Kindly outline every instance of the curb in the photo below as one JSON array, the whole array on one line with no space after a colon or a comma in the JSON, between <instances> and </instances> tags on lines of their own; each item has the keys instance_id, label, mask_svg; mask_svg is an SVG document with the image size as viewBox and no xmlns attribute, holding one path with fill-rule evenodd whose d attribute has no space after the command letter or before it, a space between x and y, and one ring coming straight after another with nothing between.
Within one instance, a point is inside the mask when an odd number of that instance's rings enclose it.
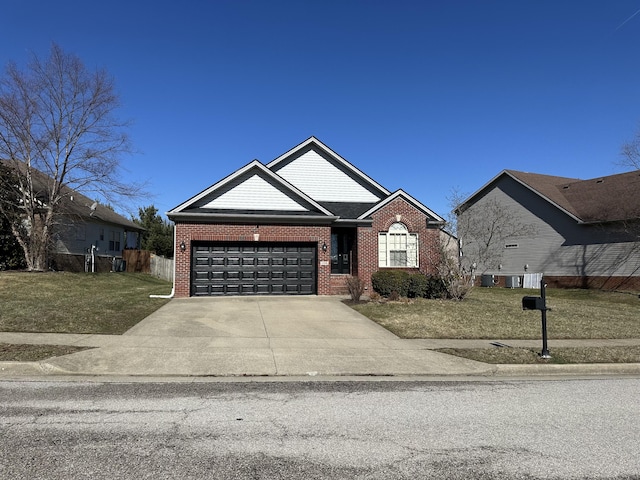
<instances>
[{"instance_id":1,"label":"curb","mask_svg":"<svg viewBox=\"0 0 640 480\"><path fill-rule=\"evenodd\" d=\"M487 370L480 372L471 372L464 374L442 374L432 373L426 374L398 375L407 378L423 376L455 379L459 377L476 378L505 377L517 377L574 376L633 375L640 376L640 363L615 364L611 363L595 363L591 364L499 364L492 365L487 364ZM79 373L66 370L50 364L45 361L35 362L26 362L6 361L0 363L0 380L4 376L31 376L46 377L65 376L104 377L121 376L126 378L130 381L137 378L142 379L147 375L119 375L115 373L103 374ZM260 378L270 378L274 380L280 380L290 378L285 375L261 375ZM397 376L392 374L376 376L369 374L365 376L374 381L378 378L387 378ZM157 378L171 378L175 375L152 375ZM209 377L209 375L188 375L189 378ZM357 374L349 374L343 373L339 376L362 376ZM217 378L234 378L221 375Z\"/></svg>"},{"instance_id":2,"label":"curb","mask_svg":"<svg viewBox=\"0 0 640 480\"><path fill-rule=\"evenodd\" d=\"M513 364L497 364L494 369L493 376L533 376L562 375L640 375L640 363L594 363L592 364L546 364L548 365L528 364L523 365Z\"/></svg>"}]
</instances>

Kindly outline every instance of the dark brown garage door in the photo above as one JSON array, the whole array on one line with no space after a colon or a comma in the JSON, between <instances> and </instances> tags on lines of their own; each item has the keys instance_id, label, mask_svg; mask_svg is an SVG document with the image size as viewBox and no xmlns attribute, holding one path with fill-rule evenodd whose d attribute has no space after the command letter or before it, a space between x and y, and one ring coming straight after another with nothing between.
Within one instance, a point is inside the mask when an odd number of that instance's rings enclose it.
<instances>
[{"instance_id":1,"label":"dark brown garage door","mask_svg":"<svg viewBox=\"0 0 640 480\"><path fill-rule=\"evenodd\" d=\"M316 293L316 244L300 244L210 243L194 243L192 255L191 295L198 296L223 295L265 295L276 294L299 295Z\"/></svg>"}]
</instances>

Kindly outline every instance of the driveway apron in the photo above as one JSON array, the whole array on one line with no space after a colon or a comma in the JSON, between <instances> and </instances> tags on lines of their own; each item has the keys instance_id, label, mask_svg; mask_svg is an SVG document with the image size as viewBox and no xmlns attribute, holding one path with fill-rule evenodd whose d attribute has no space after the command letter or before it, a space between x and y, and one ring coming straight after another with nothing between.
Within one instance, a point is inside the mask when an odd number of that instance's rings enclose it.
<instances>
[{"instance_id":1,"label":"driveway apron","mask_svg":"<svg viewBox=\"0 0 640 480\"><path fill-rule=\"evenodd\" d=\"M401 339L347 306L337 297L305 296L301 297L218 297L174 299L146 318L123 335L120 342L49 360L45 368L63 373L122 375L239 376L288 375L431 375L450 374L469 375L491 373L487 365L434 352L412 342Z\"/></svg>"}]
</instances>

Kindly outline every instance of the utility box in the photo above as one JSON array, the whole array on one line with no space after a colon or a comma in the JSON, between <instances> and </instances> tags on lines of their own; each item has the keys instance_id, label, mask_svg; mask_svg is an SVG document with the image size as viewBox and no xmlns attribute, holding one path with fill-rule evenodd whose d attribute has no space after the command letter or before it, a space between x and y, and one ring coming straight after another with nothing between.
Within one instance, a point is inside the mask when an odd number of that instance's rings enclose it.
<instances>
[{"instance_id":1,"label":"utility box","mask_svg":"<svg viewBox=\"0 0 640 480\"><path fill-rule=\"evenodd\" d=\"M522 286L521 277L519 276L507 276L505 279L505 284L506 288L521 288Z\"/></svg>"},{"instance_id":2,"label":"utility box","mask_svg":"<svg viewBox=\"0 0 640 480\"><path fill-rule=\"evenodd\" d=\"M493 287L495 284L495 279L494 275L488 274L482 274L481 277L481 286L484 287Z\"/></svg>"},{"instance_id":3,"label":"utility box","mask_svg":"<svg viewBox=\"0 0 640 480\"><path fill-rule=\"evenodd\" d=\"M524 296L522 299L522 306L523 310L546 310L545 302L543 298L539 297L529 296Z\"/></svg>"}]
</instances>

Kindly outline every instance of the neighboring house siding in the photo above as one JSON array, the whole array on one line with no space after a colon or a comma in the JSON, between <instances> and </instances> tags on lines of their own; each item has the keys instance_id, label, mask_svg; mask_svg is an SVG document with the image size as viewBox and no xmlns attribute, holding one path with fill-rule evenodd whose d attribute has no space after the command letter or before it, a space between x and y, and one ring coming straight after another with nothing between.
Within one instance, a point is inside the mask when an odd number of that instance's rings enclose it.
<instances>
[{"instance_id":1,"label":"neighboring house siding","mask_svg":"<svg viewBox=\"0 0 640 480\"><path fill-rule=\"evenodd\" d=\"M525 236L511 236L502 243L500 257L487 265L478 265L477 272L504 275L524 274L526 264L528 273L542 273L547 277L623 277L640 275L640 243L631 241L633 237L625 236L615 224L582 225L574 218L509 177L500 178L483 196L479 196L473 204L460 215L460 225L464 225L466 215L482 216L488 202L495 200L508 210L514 213L521 222L532 227L533 234ZM460 232L463 240L463 250L466 263L472 262L477 248L472 239L465 237L465 232ZM512 248L504 248L508 243Z\"/></svg>"},{"instance_id":2,"label":"neighboring house siding","mask_svg":"<svg viewBox=\"0 0 640 480\"><path fill-rule=\"evenodd\" d=\"M382 199L357 182L354 178L311 149L293 161L276 170L276 173L293 185L317 201L324 202L377 202Z\"/></svg>"},{"instance_id":3,"label":"neighboring house siding","mask_svg":"<svg viewBox=\"0 0 640 480\"><path fill-rule=\"evenodd\" d=\"M563 242L563 238L536 214L530 210L522 206L522 201L535 201L535 198L521 198L534 196L531 192L511 189L508 182L500 182L494 188L472 205L460 215L462 249L466 264L477 263L477 273L491 273L518 274L524 272L524 265L529 265L529 272L538 271L549 255L557 249L557 245ZM488 218L490 202L496 202L507 212L517 218L522 224L527 226L535 232L535 236L512 236L497 240L491 240L493 253L485 265L478 257L479 242L461 227L466 225L469 217L489 222L494 219ZM539 210L549 210L545 205L541 204L536 206L537 213L544 215L552 211L543 212ZM517 247L505 248L506 245L517 245ZM482 242L487 241L487 237L483 237Z\"/></svg>"},{"instance_id":4,"label":"neighboring house siding","mask_svg":"<svg viewBox=\"0 0 640 480\"><path fill-rule=\"evenodd\" d=\"M549 256L541 271L550 276L565 276L569 275L597 277L606 276L640 276L640 242L628 242L626 243L598 244L563 246L559 247L555 253Z\"/></svg>"},{"instance_id":5,"label":"neighboring house siding","mask_svg":"<svg viewBox=\"0 0 640 480\"><path fill-rule=\"evenodd\" d=\"M73 223L70 221L62 221L56 225L54 237L55 252L65 254L85 254L92 244L98 247L97 255L102 255L119 256L124 248L124 228L106 224L86 223L79 221Z\"/></svg>"}]
</instances>

